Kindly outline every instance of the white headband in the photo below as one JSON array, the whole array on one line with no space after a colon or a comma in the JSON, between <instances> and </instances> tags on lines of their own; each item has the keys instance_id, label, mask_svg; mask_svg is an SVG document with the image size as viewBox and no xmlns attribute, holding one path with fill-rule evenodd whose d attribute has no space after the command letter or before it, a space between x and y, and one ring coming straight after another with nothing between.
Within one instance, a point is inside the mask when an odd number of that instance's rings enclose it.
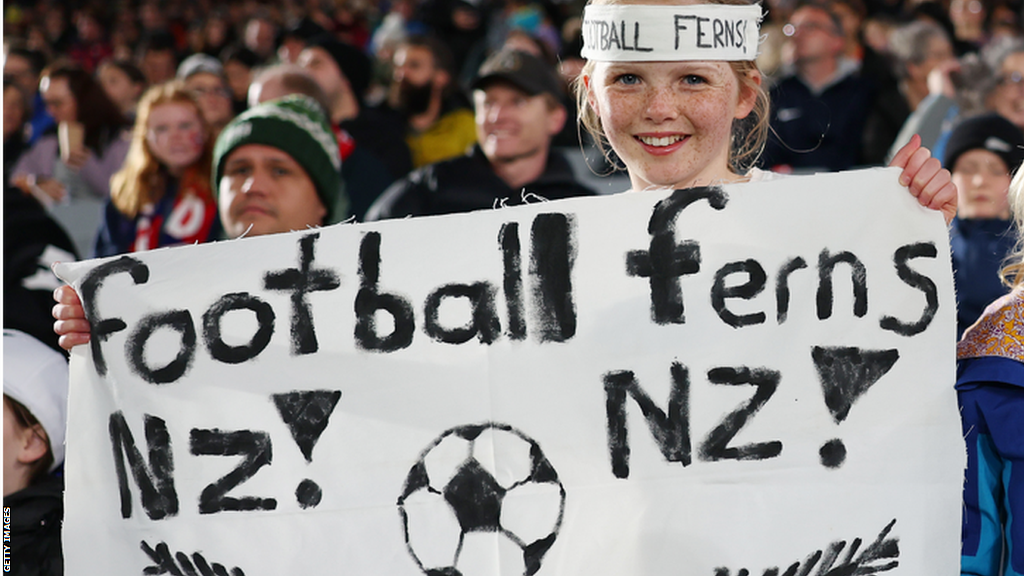
<instances>
[{"instance_id":1,"label":"white headband","mask_svg":"<svg viewBox=\"0 0 1024 576\"><path fill-rule=\"evenodd\" d=\"M670 61L693 60L745 61L754 60L757 54L761 8L757 5L735 5L701 4L684 6L646 5L593 5L585 7L583 23L584 59L600 61Z\"/></svg>"}]
</instances>

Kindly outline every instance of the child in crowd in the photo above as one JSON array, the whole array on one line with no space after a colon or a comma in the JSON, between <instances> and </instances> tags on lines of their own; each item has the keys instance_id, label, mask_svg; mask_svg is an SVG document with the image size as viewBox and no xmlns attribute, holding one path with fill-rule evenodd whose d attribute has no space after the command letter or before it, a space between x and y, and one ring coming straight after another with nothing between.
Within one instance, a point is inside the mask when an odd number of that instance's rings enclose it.
<instances>
[{"instance_id":1,"label":"child in crowd","mask_svg":"<svg viewBox=\"0 0 1024 576\"><path fill-rule=\"evenodd\" d=\"M63 463L68 391L68 367L66 359L59 353L34 338L16 330L5 329L3 335L3 411L4 435L3 504L5 511L5 571L17 576L57 576L63 574L60 531L63 514L63 480L53 472ZM10 515L10 527L6 526L8 510Z\"/></svg>"},{"instance_id":2,"label":"child in crowd","mask_svg":"<svg viewBox=\"0 0 1024 576\"><path fill-rule=\"evenodd\" d=\"M130 149L124 167L111 179L111 196L105 208L104 219L95 247L95 255L100 257L179 244L188 244L217 239L221 234L216 202L210 184L212 143L198 105L192 95L178 81L151 87L142 99Z\"/></svg>"},{"instance_id":3,"label":"child in crowd","mask_svg":"<svg viewBox=\"0 0 1024 576\"><path fill-rule=\"evenodd\" d=\"M998 114L988 114L963 121L953 132L946 147L944 166L950 170L958 191L958 211L950 230L952 254L958 305L957 332L959 337L967 327L974 323L988 304L1006 293L1006 288L1000 283L999 271L1005 258L1012 251L1016 238L1012 225L1007 194L1011 179L1011 168L1020 165L1024 157L1024 132Z\"/></svg>"},{"instance_id":4,"label":"child in crowd","mask_svg":"<svg viewBox=\"0 0 1024 576\"><path fill-rule=\"evenodd\" d=\"M965 479L961 569L963 575L991 576L1024 574L1024 413L1024 262L1024 240L1001 273L1011 292L989 306L977 323L968 329L958 347L958 393L968 454L968 466ZM1019 168L1010 186L1010 204L1018 232L1024 231L1024 170Z\"/></svg>"}]
</instances>

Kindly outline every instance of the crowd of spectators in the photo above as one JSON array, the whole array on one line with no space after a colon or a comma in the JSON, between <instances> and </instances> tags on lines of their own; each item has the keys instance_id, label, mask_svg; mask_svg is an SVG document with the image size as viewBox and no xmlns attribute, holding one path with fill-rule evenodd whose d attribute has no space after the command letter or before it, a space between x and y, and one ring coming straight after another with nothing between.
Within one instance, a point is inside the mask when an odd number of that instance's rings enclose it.
<instances>
[{"instance_id":1,"label":"crowd of spectators","mask_svg":"<svg viewBox=\"0 0 1024 576\"><path fill-rule=\"evenodd\" d=\"M616 174L617 160L577 127L571 87L582 67L581 0L115 0L11 0L4 7L4 144L5 328L17 328L59 350L49 324L47 302L58 281L46 274L53 261L260 233L233 202L218 202L218 196L242 194L245 169L272 178L293 164L308 190L317 224L483 209L510 196L531 193L552 198L590 194L595 177ZM1006 196L1011 175L1024 156L1024 2L1020 0L766 0L759 64L771 93L771 133L758 165L770 171L804 173L882 165L916 133L947 166L960 190L961 216L952 223L955 278L962 300L958 328L962 332L1003 289L995 272L1014 244ZM281 121L285 116L307 127L298 140L264 140L237 130L241 123ZM322 158L324 137L337 146L338 171L333 157ZM580 158L590 174L573 169L572 158ZM328 123L335 141L321 127Z\"/></svg>"}]
</instances>

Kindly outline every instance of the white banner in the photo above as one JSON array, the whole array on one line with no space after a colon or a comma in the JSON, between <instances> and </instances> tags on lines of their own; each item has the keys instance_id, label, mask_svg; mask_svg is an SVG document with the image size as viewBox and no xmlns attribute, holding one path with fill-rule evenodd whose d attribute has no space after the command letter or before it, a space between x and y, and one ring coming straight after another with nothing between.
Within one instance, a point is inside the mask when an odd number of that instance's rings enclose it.
<instances>
[{"instance_id":1,"label":"white banner","mask_svg":"<svg viewBox=\"0 0 1024 576\"><path fill-rule=\"evenodd\" d=\"M957 575L963 454L954 390L954 301L945 228L940 214L923 209L897 182L896 170L882 169L667 193L633 193L450 216L352 225L143 253L61 266L59 273L79 290L93 325L93 344L74 349L68 438L65 553L68 575L130 574L576 576L867 574Z\"/></svg>"}]
</instances>

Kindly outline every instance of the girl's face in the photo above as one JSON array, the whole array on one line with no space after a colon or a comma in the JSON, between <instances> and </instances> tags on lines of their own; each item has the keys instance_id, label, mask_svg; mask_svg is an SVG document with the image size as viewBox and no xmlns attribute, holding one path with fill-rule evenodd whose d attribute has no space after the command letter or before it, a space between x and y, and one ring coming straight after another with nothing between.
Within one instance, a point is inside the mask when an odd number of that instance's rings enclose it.
<instances>
[{"instance_id":1,"label":"girl's face","mask_svg":"<svg viewBox=\"0 0 1024 576\"><path fill-rule=\"evenodd\" d=\"M100 83L108 97L123 110L129 109L138 99L142 90L142 86L132 82L125 72L113 65L108 65L100 68L98 75Z\"/></svg>"},{"instance_id":2,"label":"girl's face","mask_svg":"<svg viewBox=\"0 0 1024 576\"><path fill-rule=\"evenodd\" d=\"M166 103L154 107L150 112L147 122L146 140L153 156L173 175L178 176L201 157L205 140L202 123L195 107L184 103Z\"/></svg>"},{"instance_id":3,"label":"girl's face","mask_svg":"<svg viewBox=\"0 0 1024 576\"><path fill-rule=\"evenodd\" d=\"M967 151L958 157L952 171L952 181L956 185L959 197L958 202L958 216L962 219L1010 219L1010 208L1008 198L1008 191L1011 180L1008 168L1000 156L988 150L979 148Z\"/></svg>"},{"instance_id":4,"label":"girl's face","mask_svg":"<svg viewBox=\"0 0 1024 576\"><path fill-rule=\"evenodd\" d=\"M57 123L78 121L77 109L77 102L65 77L51 77L47 76L40 81L40 91L45 104L48 111Z\"/></svg>"},{"instance_id":5,"label":"girl's face","mask_svg":"<svg viewBox=\"0 0 1024 576\"><path fill-rule=\"evenodd\" d=\"M633 189L640 190L652 187L682 188L742 179L730 171L728 164L733 120L746 117L755 105L756 92L743 88L729 63L712 61L680 61L676 62L596 62L591 77L587 78L588 100L600 119L609 143L628 168Z\"/></svg>"}]
</instances>

